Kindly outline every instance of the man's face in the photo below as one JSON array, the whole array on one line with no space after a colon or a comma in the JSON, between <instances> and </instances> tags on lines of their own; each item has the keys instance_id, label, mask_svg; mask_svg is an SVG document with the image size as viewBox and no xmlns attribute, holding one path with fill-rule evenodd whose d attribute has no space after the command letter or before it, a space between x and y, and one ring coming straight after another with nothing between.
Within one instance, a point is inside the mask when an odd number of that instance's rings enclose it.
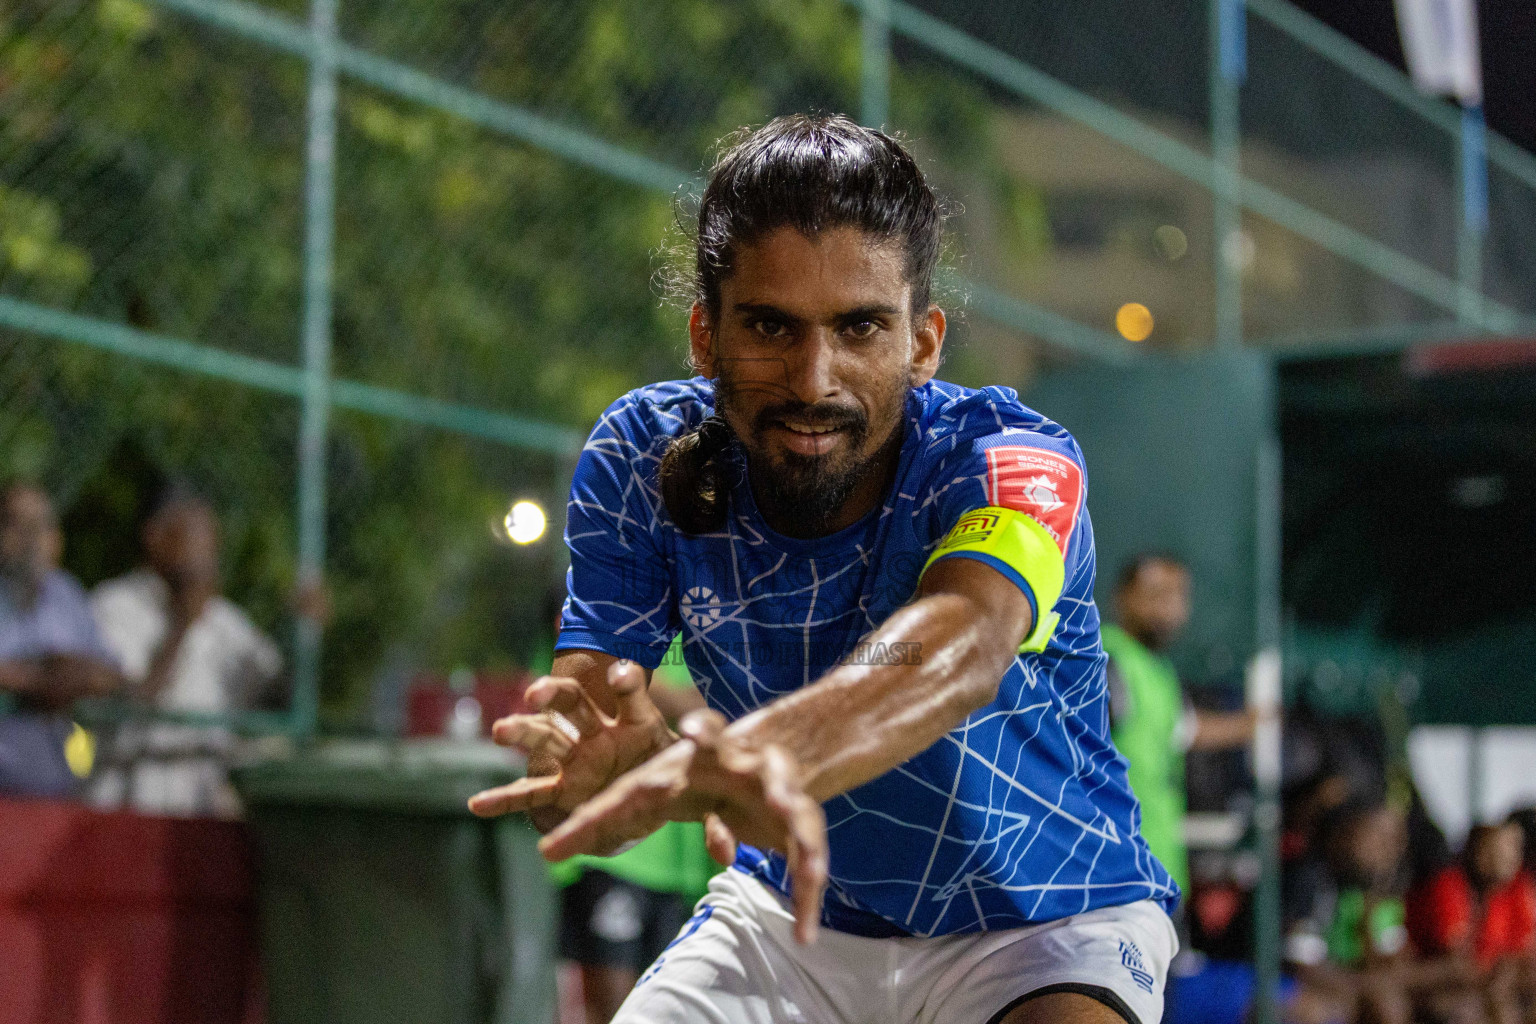
<instances>
[{"instance_id":1,"label":"man's face","mask_svg":"<svg viewBox=\"0 0 1536 1024\"><path fill-rule=\"evenodd\" d=\"M1508 883L1519 870L1523 857L1523 834L1516 825L1504 825L1494 828L1479 830L1469 842L1470 849L1470 866L1476 881L1486 888L1496 888Z\"/></svg>"},{"instance_id":2,"label":"man's face","mask_svg":"<svg viewBox=\"0 0 1536 1024\"><path fill-rule=\"evenodd\" d=\"M46 495L30 487L17 485L3 496L3 516L0 520L0 573L31 586L39 585L48 572L57 567L62 551L62 536L51 503Z\"/></svg>"},{"instance_id":3,"label":"man's face","mask_svg":"<svg viewBox=\"0 0 1536 1024\"><path fill-rule=\"evenodd\" d=\"M1365 813L1349 826L1344 841L1349 865L1357 881L1374 885L1388 885L1406 852L1406 822L1402 812L1383 806Z\"/></svg>"},{"instance_id":4,"label":"man's face","mask_svg":"<svg viewBox=\"0 0 1536 1024\"><path fill-rule=\"evenodd\" d=\"M218 534L217 521L211 509L199 502L189 501L168 506L155 515L145 528L145 546L151 567L171 584L179 586L213 581L218 574Z\"/></svg>"},{"instance_id":5,"label":"man's face","mask_svg":"<svg viewBox=\"0 0 1536 1024\"><path fill-rule=\"evenodd\" d=\"M944 314L934 306L914 322L900 244L850 228L829 229L812 238L785 226L738 250L732 275L722 283L718 324L697 306L690 321L693 359L704 375L719 378L719 411L747 449L755 492L809 532L846 525L839 517L846 509L872 507L884 482L877 470L880 455L899 441L908 390L929 380L938 366L944 331Z\"/></svg>"},{"instance_id":6,"label":"man's face","mask_svg":"<svg viewBox=\"0 0 1536 1024\"><path fill-rule=\"evenodd\" d=\"M1123 626L1154 650L1163 649L1170 645L1187 624L1190 613L1190 576L1182 566L1160 559L1155 559L1143 565L1135 577L1118 595L1118 606Z\"/></svg>"}]
</instances>

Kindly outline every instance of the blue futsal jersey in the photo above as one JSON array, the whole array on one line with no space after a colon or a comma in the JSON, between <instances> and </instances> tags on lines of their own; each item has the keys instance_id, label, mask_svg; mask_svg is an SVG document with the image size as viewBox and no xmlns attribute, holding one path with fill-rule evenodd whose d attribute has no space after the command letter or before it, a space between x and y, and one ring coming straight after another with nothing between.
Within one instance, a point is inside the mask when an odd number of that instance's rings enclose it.
<instances>
[{"instance_id":1,"label":"blue futsal jersey","mask_svg":"<svg viewBox=\"0 0 1536 1024\"><path fill-rule=\"evenodd\" d=\"M831 875L822 920L830 927L862 934L936 935L1015 927L1149 898L1171 907L1179 890L1139 836L1139 809L1110 736L1105 666L1093 596L1094 551L1081 451L1064 428L1022 405L1010 388L971 390L936 381L911 390L896 481L881 506L850 528L808 541L774 533L756 508L739 445L731 453L738 466L726 524L719 532L691 536L676 528L659 495L658 466L670 440L713 413L712 383L698 378L641 387L606 410L580 456L568 508L569 594L557 647L603 651L655 668L679 630L689 671L709 705L733 720L808 684L847 659L920 659L921 650L872 646L866 637L914 595L925 561L964 514L987 506L1011 507L1036 519L1064 551L1066 585L1053 610L1060 618L1043 652L1018 654L1002 679L997 696L928 749L877 779L826 802ZM787 893L784 858L742 846L736 865Z\"/></svg>"}]
</instances>

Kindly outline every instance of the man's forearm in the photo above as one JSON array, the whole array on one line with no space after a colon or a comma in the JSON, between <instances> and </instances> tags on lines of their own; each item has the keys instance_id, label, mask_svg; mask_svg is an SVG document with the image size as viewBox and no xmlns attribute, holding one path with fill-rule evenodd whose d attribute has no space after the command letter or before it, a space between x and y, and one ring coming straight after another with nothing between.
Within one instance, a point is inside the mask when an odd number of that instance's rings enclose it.
<instances>
[{"instance_id":1,"label":"man's forearm","mask_svg":"<svg viewBox=\"0 0 1536 1024\"><path fill-rule=\"evenodd\" d=\"M1257 718L1252 710L1236 712L1197 712L1195 732L1190 744L1191 750L1214 751L1235 749L1245 746L1252 741Z\"/></svg>"},{"instance_id":2,"label":"man's forearm","mask_svg":"<svg viewBox=\"0 0 1536 1024\"><path fill-rule=\"evenodd\" d=\"M119 678L115 670L104 663L79 655L56 654L34 661L0 663L0 689L14 693L36 709L51 711L64 708L80 697L98 695L109 691Z\"/></svg>"},{"instance_id":3,"label":"man's forearm","mask_svg":"<svg viewBox=\"0 0 1536 1024\"><path fill-rule=\"evenodd\" d=\"M758 749L773 743L788 751L801 767L806 791L820 802L874 779L928 748L996 695L998 685L1029 625L1027 612L1022 621L1002 624L974 599L951 593L929 595L899 610L867 638L869 651L901 653L885 659L899 664L843 664L806 688L777 700L731 725L726 734ZM997 636L1000 629L1018 631L1011 647Z\"/></svg>"},{"instance_id":4,"label":"man's forearm","mask_svg":"<svg viewBox=\"0 0 1536 1024\"><path fill-rule=\"evenodd\" d=\"M145 703L153 703L170 684L178 655L190 623L173 621L164 639L152 658L142 683L138 686L136 696Z\"/></svg>"}]
</instances>

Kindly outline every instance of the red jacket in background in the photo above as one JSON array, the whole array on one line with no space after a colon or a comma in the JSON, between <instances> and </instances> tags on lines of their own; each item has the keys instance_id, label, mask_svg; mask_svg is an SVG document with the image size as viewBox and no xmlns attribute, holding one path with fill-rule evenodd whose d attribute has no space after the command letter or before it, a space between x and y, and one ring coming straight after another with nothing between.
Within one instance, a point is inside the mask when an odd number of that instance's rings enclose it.
<instances>
[{"instance_id":1,"label":"red jacket in background","mask_svg":"<svg viewBox=\"0 0 1536 1024\"><path fill-rule=\"evenodd\" d=\"M1414 944L1422 953L1431 954L1470 950L1481 966L1489 966L1506 956L1523 954L1531 950L1536 936L1536 881L1523 869L1505 886L1491 893L1482 907L1471 884L1462 868L1454 865L1441 870L1411 894L1408 904L1408 928Z\"/></svg>"}]
</instances>

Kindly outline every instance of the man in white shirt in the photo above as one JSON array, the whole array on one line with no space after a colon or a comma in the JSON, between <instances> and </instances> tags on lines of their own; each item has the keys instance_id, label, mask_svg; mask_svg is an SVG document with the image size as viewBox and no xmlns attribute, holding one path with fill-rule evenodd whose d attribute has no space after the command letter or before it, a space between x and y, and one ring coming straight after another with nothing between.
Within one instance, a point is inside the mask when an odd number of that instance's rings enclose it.
<instances>
[{"instance_id":1,"label":"man in white shirt","mask_svg":"<svg viewBox=\"0 0 1536 1024\"><path fill-rule=\"evenodd\" d=\"M106 643L117 656L133 697L164 712L227 713L252 707L283 671L280 649L242 611L219 593L218 520L209 503L188 491L174 490L163 499L143 527L145 566L95 588L91 603ZM107 751L93 788L93 801L103 807L129 806L141 812L179 816L237 817L240 809L226 772L235 739L226 729L162 724L142 725L124 724Z\"/></svg>"}]
</instances>

